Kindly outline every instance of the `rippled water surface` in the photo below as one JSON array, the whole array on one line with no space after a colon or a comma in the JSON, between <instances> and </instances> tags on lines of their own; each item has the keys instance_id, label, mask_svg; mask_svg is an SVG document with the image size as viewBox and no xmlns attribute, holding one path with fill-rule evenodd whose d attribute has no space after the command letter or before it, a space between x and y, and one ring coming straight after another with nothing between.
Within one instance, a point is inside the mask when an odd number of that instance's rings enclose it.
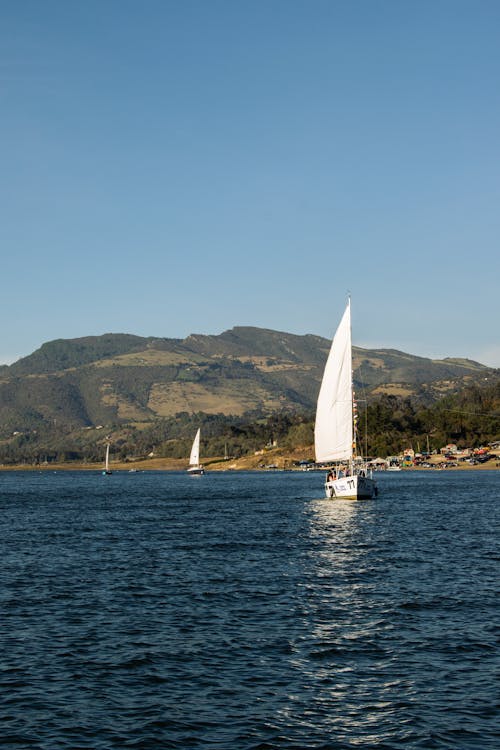
<instances>
[{"instance_id":1,"label":"rippled water surface","mask_svg":"<svg viewBox=\"0 0 500 750\"><path fill-rule=\"evenodd\" d=\"M84 749L133 748L232 750L266 750L294 748L420 748L481 749L500 747L497 712L498 618L497 603L500 471L378 474L380 493L376 500L356 502L323 500L321 473L213 474L197 477L167 473L1 473L0 691L2 748Z\"/></svg>"}]
</instances>

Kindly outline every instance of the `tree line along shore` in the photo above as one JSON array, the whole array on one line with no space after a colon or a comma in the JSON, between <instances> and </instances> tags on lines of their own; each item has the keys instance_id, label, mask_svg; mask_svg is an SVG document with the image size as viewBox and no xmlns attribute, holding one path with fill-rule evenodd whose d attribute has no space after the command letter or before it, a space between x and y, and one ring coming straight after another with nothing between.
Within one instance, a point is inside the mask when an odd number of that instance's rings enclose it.
<instances>
[{"instance_id":1,"label":"tree line along shore","mask_svg":"<svg viewBox=\"0 0 500 750\"><path fill-rule=\"evenodd\" d=\"M226 458L219 456L209 458L203 462L206 472L235 471L257 471L261 472L278 471L325 471L326 467L316 465L308 458L313 450L312 446L305 450L289 452L278 448L270 448L264 454L259 451L257 455L249 455L236 458ZM500 450L496 451L490 450L489 460L481 462L471 462L467 460L454 460L441 453L430 456L424 461L416 463L401 463L400 468L404 471L441 471L496 470L500 469ZM131 461L111 460L110 467L112 471L123 472L162 471L185 471L189 465L186 459L158 457L150 457ZM101 472L104 466L104 462L91 462L65 461L65 462L5 464L0 465L0 471L86 471ZM390 465L387 460L384 467L381 462L373 464L376 471L384 471Z\"/></svg>"},{"instance_id":2,"label":"tree line along shore","mask_svg":"<svg viewBox=\"0 0 500 750\"><path fill-rule=\"evenodd\" d=\"M314 462L314 413L282 411L267 415L253 414L237 417L220 414L183 413L141 424L110 424L79 426L56 424L6 432L0 438L0 468L96 468L103 462L106 447L109 442L112 464L123 471L139 465L143 468L181 470L186 467L194 434L201 427L201 460L208 469L264 469L275 464L278 468L299 469L301 461ZM448 463L455 457L460 464L459 468L470 468L464 451L472 452L486 446L494 446L500 439L500 380L482 387L473 385L453 396L447 396L431 406L420 406L410 399L384 394L359 409L358 438L361 453L367 457L401 457L399 462L405 469L413 465L413 456L425 454L425 468L432 468L438 463L444 463L443 456L451 445L458 455L447 457ZM490 459L486 468L496 468ZM480 460L475 467L483 466Z\"/></svg>"}]
</instances>

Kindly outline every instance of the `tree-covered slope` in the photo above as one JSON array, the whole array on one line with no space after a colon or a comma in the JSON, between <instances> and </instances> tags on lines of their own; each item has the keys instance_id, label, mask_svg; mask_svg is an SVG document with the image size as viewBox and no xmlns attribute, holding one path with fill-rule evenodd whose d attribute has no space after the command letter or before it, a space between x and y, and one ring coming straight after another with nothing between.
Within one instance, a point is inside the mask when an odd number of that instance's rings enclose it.
<instances>
[{"instance_id":1,"label":"tree-covered slope","mask_svg":"<svg viewBox=\"0 0 500 750\"><path fill-rule=\"evenodd\" d=\"M330 341L317 336L292 334L250 327L236 327L217 336L192 335L183 340L114 334L48 342L31 355L0 371L0 435L55 424L72 426L149 423L159 417L170 418L181 412L232 415L267 415L283 410L303 412L314 409ZM468 383L479 381L491 372L485 366L466 360L432 360L392 350L368 350L354 347L354 381L359 398L369 400L383 394L409 397L421 404L428 405L446 393L454 393Z\"/></svg>"}]
</instances>

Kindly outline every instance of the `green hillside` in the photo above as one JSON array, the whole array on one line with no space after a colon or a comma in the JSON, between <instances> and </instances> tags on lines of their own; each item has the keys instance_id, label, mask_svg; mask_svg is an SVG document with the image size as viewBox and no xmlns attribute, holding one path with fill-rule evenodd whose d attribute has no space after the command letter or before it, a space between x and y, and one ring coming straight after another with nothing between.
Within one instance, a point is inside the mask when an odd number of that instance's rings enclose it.
<instances>
[{"instance_id":1,"label":"green hillside","mask_svg":"<svg viewBox=\"0 0 500 750\"><path fill-rule=\"evenodd\" d=\"M0 436L7 440L14 432L45 431L103 426L135 425L142 429L159 418L168 419L180 413L223 415L235 417L267 416L277 412L306 413L314 409L324 365L330 345L328 340L312 335L302 336L252 327L236 327L217 336L190 335L185 340L114 334L48 342L26 358L0 370ZM479 363L460 359L432 360L393 350L368 350L354 347L354 380L359 399L370 401L383 395L409 398L416 404L428 406L444 395L455 393L469 383L479 382L493 372Z\"/></svg>"}]
</instances>

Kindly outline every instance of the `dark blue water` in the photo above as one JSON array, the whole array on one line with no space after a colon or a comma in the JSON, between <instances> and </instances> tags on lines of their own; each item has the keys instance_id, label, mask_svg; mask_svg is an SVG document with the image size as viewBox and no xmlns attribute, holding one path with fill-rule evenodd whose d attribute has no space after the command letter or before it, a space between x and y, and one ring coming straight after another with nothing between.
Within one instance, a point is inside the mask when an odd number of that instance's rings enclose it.
<instances>
[{"instance_id":1,"label":"dark blue water","mask_svg":"<svg viewBox=\"0 0 500 750\"><path fill-rule=\"evenodd\" d=\"M179 474L0 473L1 574L0 607L0 728L2 748L84 749L133 748L232 750L265 750L295 748L416 748L485 749L500 747L497 701L498 629L497 591L500 471L380 474L378 499L358 502L322 500L322 475L316 473L212 474L197 478Z\"/></svg>"}]
</instances>

